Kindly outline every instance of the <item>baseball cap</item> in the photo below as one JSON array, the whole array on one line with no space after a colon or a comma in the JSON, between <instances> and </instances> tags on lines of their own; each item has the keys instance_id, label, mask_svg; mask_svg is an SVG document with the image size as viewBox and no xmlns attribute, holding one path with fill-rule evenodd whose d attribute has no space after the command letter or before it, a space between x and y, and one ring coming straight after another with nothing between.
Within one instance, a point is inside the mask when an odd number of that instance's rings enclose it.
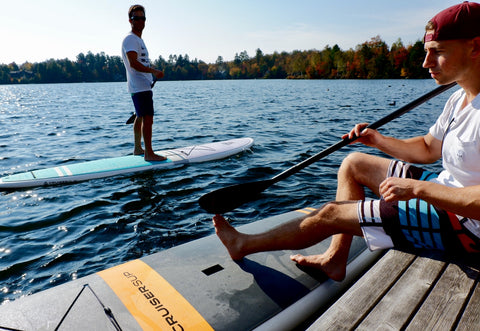
<instances>
[{"instance_id":1,"label":"baseball cap","mask_svg":"<svg viewBox=\"0 0 480 331\"><path fill-rule=\"evenodd\" d=\"M445 9L439 13L430 20L433 24L434 32L425 33L424 40L425 42L432 41L451 40L458 39L469 39L480 36L480 3L465 1L464 2Z\"/></svg>"}]
</instances>

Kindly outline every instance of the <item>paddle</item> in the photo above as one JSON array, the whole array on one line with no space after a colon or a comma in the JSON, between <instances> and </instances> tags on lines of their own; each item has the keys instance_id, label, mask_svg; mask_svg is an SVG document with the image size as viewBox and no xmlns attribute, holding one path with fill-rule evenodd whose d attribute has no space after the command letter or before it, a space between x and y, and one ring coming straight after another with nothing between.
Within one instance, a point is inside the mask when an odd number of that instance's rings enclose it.
<instances>
[{"instance_id":1,"label":"paddle","mask_svg":"<svg viewBox=\"0 0 480 331\"><path fill-rule=\"evenodd\" d=\"M131 116L126 122L125 124L130 124L134 122L136 117L136 113L134 112ZM154 79L154 80L151 85L151 88L153 88L157 80L156 76Z\"/></svg>"},{"instance_id":2,"label":"paddle","mask_svg":"<svg viewBox=\"0 0 480 331\"><path fill-rule=\"evenodd\" d=\"M298 172L304 168L347 145L355 141L358 137L352 139L346 138L307 159L288 169L270 179L244 183L226 187L213 191L202 196L199 200L200 206L206 211L213 214L222 214L231 211L245 203L254 200L265 190L272 185ZM457 83L450 84L441 86L415 100L377 121L367 126L367 128L376 129L393 120L450 88Z\"/></svg>"}]
</instances>

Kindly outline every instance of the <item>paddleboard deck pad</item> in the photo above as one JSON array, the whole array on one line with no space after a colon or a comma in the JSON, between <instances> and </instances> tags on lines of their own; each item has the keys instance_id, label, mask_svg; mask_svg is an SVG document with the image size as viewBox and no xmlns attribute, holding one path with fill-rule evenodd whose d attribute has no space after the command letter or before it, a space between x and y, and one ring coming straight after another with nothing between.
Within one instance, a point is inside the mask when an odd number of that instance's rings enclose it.
<instances>
[{"instance_id":1,"label":"paddleboard deck pad","mask_svg":"<svg viewBox=\"0 0 480 331\"><path fill-rule=\"evenodd\" d=\"M361 238L354 239L350 253L346 279L342 282L331 281L310 270L302 270L289 259L291 253L318 254L325 251L329 244L328 240L305 250L256 253L236 262L232 260L215 234L194 241L104 270L40 292L3 304L0 308L0 329L41 330L146 330L290 330L330 303L331 298L347 287L358 275L378 258L379 253L369 252ZM285 222L305 216L313 210L308 208L275 216L239 227L241 231L254 233L268 229Z\"/></svg>"},{"instance_id":2,"label":"paddleboard deck pad","mask_svg":"<svg viewBox=\"0 0 480 331\"><path fill-rule=\"evenodd\" d=\"M249 138L239 138L223 141L191 146L175 149L166 150L155 152L158 154L167 157L166 161L154 162L145 161L143 156L133 155L76 163L10 175L0 178L0 189L26 188L31 187L49 185L70 183L93 179L108 177L123 174L127 174L155 169L170 168L190 163L205 162L225 158L246 150L253 145L253 139Z\"/></svg>"}]
</instances>

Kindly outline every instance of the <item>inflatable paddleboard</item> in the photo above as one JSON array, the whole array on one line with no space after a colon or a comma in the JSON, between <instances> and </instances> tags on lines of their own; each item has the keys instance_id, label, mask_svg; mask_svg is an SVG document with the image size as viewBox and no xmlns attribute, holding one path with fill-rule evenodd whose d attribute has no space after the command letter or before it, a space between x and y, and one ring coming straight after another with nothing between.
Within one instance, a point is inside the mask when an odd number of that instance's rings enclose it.
<instances>
[{"instance_id":1,"label":"inflatable paddleboard","mask_svg":"<svg viewBox=\"0 0 480 331\"><path fill-rule=\"evenodd\" d=\"M169 168L189 163L194 163L203 162L225 158L243 151L249 148L253 145L253 139L249 138L241 138L217 142L191 146L175 149L166 150L155 152L158 154L167 157L167 161L153 162L145 161L143 156L138 156L132 155L70 164L44 169L15 174L0 178L0 189L24 188L47 185L70 183L92 179L108 177L121 174L127 174L155 169Z\"/></svg>"},{"instance_id":2,"label":"inflatable paddleboard","mask_svg":"<svg viewBox=\"0 0 480 331\"><path fill-rule=\"evenodd\" d=\"M329 280L313 271L299 268L289 258L293 251L279 251L253 254L237 262L233 261L215 234L200 239L101 271L47 290L0 305L0 329L39 330L215 330L291 330L306 320L325 306L378 258L379 253L369 252L362 238L355 238L352 244L348 263L346 280L339 282ZM304 217L314 209L307 208L272 217L239 227L240 231L256 233L300 217ZM305 254L318 254L325 251L329 244L328 240L310 248L294 252Z\"/></svg>"}]
</instances>

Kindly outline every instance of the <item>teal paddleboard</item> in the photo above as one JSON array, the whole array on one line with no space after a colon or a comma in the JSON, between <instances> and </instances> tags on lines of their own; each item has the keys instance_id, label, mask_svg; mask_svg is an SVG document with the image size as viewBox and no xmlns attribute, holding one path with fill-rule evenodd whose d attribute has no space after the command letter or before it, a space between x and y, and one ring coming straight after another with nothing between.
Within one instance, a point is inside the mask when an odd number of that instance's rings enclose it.
<instances>
[{"instance_id":1,"label":"teal paddleboard","mask_svg":"<svg viewBox=\"0 0 480 331\"><path fill-rule=\"evenodd\" d=\"M157 154L167 157L166 161L154 162L145 161L143 156L137 156L133 155L69 164L43 169L14 174L0 178L0 189L26 188L30 187L77 182L92 179L108 177L121 174L127 174L155 169L169 168L178 166L189 163L195 163L215 160L227 157L238 153L250 148L253 144L253 139L249 138L238 138L229 140L204 144L190 146L181 148L158 151Z\"/></svg>"}]
</instances>

